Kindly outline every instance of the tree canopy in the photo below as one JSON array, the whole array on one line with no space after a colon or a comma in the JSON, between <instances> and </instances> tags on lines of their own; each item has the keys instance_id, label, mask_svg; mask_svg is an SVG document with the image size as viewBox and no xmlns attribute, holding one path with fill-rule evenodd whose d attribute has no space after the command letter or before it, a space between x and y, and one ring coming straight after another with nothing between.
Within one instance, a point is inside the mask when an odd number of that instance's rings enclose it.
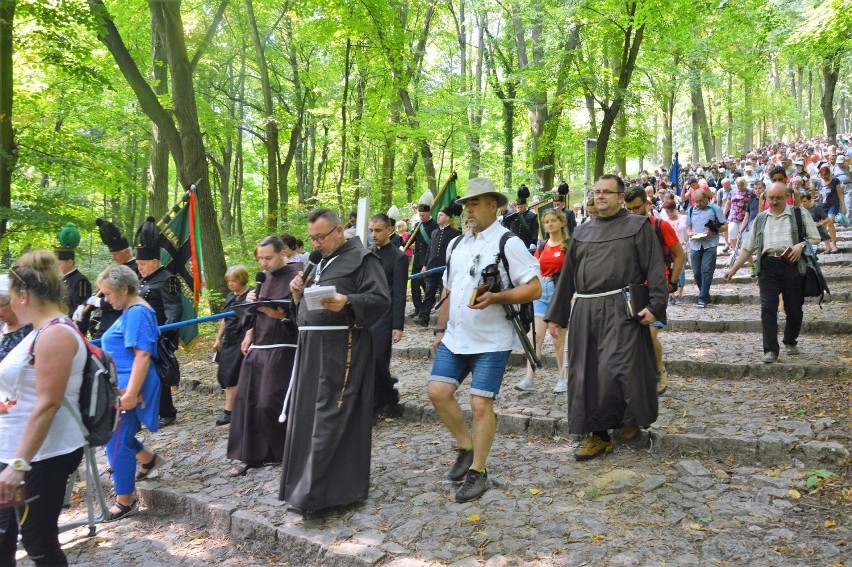
<instances>
[{"instance_id":1,"label":"tree canopy","mask_svg":"<svg viewBox=\"0 0 852 567\"><path fill-rule=\"evenodd\" d=\"M584 137L599 139L590 166L594 174L670 164L674 150L694 163L742 153L777 140L849 131L852 15L848 1L680 0L534 0L529 2L482 0L302 0L187 0L141 4L103 0L0 0L0 242L14 255L25 245L53 246L58 229L70 220L80 225L89 255L105 258L93 226L96 216L109 218L131 235L147 214L161 215L196 180L210 288L223 292L224 265L250 258L251 243L272 231L303 235L307 212L321 205L348 212L360 196L370 196L376 212L395 204L403 211L427 188L434 193L455 170L462 186L470 176L490 176L510 194L521 182L543 195L564 179L573 186L583 183Z\"/></svg>"}]
</instances>

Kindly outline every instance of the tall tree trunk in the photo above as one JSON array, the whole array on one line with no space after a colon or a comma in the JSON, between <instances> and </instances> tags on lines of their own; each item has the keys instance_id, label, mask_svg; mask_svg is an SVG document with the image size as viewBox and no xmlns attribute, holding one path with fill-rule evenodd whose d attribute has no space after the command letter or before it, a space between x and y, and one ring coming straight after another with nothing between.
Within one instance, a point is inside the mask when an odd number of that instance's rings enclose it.
<instances>
[{"instance_id":1,"label":"tall tree trunk","mask_svg":"<svg viewBox=\"0 0 852 567\"><path fill-rule=\"evenodd\" d=\"M727 123L727 139L728 143L727 150L727 155L734 155L733 129L734 125L733 106L733 73L728 73L728 87L726 91Z\"/></svg>"},{"instance_id":2,"label":"tall tree trunk","mask_svg":"<svg viewBox=\"0 0 852 567\"><path fill-rule=\"evenodd\" d=\"M249 26L256 55L258 71L262 90L264 107L265 143L267 154L267 173L268 181L267 204L267 228L272 233L277 232L279 215L278 156L279 149L278 134L278 122L274 115L274 108L264 43L260 35L253 9L252 0L244 0L247 22ZM286 212L282 212L282 218L286 218Z\"/></svg>"},{"instance_id":3,"label":"tall tree trunk","mask_svg":"<svg viewBox=\"0 0 852 567\"><path fill-rule=\"evenodd\" d=\"M808 75L808 108L807 112L808 122L808 137L813 139L813 71L809 68Z\"/></svg>"},{"instance_id":4,"label":"tall tree trunk","mask_svg":"<svg viewBox=\"0 0 852 567\"><path fill-rule=\"evenodd\" d=\"M834 111L834 105L833 101L837 83L839 78L839 56L836 54L831 57L826 59L822 68L822 72L824 83L824 88L820 103L823 115L824 125L825 129L824 132L831 144L835 143L837 135L837 122Z\"/></svg>"},{"instance_id":5,"label":"tall tree trunk","mask_svg":"<svg viewBox=\"0 0 852 567\"><path fill-rule=\"evenodd\" d=\"M743 152L751 152L754 146L753 140L754 130L753 102L752 97L752 87L750 81L743 81L744 91L743 107L744 111L743 123L744 127L743 148Z\"/></svg>"},{"instance_id":6,"label":"tall tree trunk","mask_svg":"<svg viewBox=\"0 0 852 567\"><path fill-rule=\"evenodd\" d=\"M16 0L0 0L0 206L7 210L11 208L11 181L17 158L17 148L12 125L13 107L13 45L14 19L16 7ZM0 240L7 233L8 219L4 216L0 218Z\"/></svg>"},{"instance_id":7,"label":"tall tree trunk","mask_svg":"<svg viewBox=\"0 0 852 567\"><path fill-rule=\"evenodd\" d=\"M673 122L674 96L666 98L661 107L663 118L663 164L668 168L673 160Z\"/></svg>"},{"instance_id":8,"label":"tall tree trunk","mask_svg":"<svg viewBox=\"0 0 852 567\"><path fill-rule=\"evenodd\" d=\"M342 185L346 168L347 138L348 125L347 122L347 110L349 95L349 89L351 69L351 39L347 38L346 43L344 61L344 85L341 100L341 118L340 164L339 173L335 187L338 201L338 206L343 209ZM356 201L361 196L356 193L355 197Z\"/></svg>"},{"instance_id":9,"label":"tall tree trunk","mask_svg":"<svg viewBox=\"0 0 852 567\"><path fill-rule=\"evenodd\" d=\"M624 150L627 139L627 118L626 113L621 112L616 120L615 129L615 134L616 144L614 153L615 157L615 163L616 171L620 174L627 174L627 156Z\"/></svg>"},{"instance_id":10,"label":"tall tree trunk","mask_svg":"<svg viewBox=\"0 0 852 567\"><path fill-rule=\"evenodd\" d=\"M700 124L699 124L697 111L693 104L690 114L692 128L690 132L691 148L690 163L694 165L700 160L699 150L699 136Z\"/></svg>"},{"instance_id":11,"label":"tall tree trunk","mask_svg":"<svg viewBox=\"0 0 852 567\"><path fill-rule=\"evenodd\" d=\"M149 183L149 188L151 208L150 213L157 217L163 214L170 208L169 197L169 149L167 143L162 139L160 129L156 122L151 123L151 143L149 159L150 172ZM155 26L152 12L151 40L152 56L152 75L154 91L158 97L168 95L169 90L167 61L166 61L164 41L158 30L163 26Z\"/></svg>"},{"instance_id":12,"label":"tall tree trunk","mask_svg":"<svg viewBox=\"0 0 852 567\"><path fill-rule=\"evenodd\" d=\"M700 70L696 69L694 73L693 81L691 81L691 98L696 115L696 119L700 130L702 144L706 161L710 162L714 155L713 143L705 107L702 87L701 86L701 79Z\"/></svg>"},{"instance_id":13,"label":"tall tree trunk","mask_svg":"<svg viewBox=\"0 0 852 567\"><path fill-rule=\"evenodd\" d=\"M361 149L363 130L364 104L366 93L366 80L359 68L359 76L357 84L357 98L355 106L355 115L353 127L353 142L352 157L350 165L350 179L352 183L360 186L361 182Z\"/></svg>"},{"instance_id":14,"label":"tall tree trunk","mask_svg":"<svg viewBox=\"0 0 852 567\"><path fill-rule=\"evenodd\" d=\"M595 180L603 174L606 157L606 152L614 123L622 109L624 98L629 88L644 34L645 20L642 20L641 26L635 29L631 26L625 28L620 60L617 86L613 94L611 103L603 108L604 113L598 138L597 147L595 157L594 174ZM628 4L628 16L633 19L637 8L636 1Z\"/></svg>"}]
</instances>

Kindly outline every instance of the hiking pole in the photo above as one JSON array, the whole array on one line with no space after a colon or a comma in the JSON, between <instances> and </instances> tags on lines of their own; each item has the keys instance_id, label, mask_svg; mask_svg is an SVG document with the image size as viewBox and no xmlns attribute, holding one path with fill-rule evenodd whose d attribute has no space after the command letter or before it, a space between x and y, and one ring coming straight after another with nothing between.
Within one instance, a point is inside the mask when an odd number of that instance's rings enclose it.
<instances>
[{"instance_id":1,"label":"hiking pole","mask_svg":"<svg viewBox=\"0 0 852 567\"><path fill-rule=\"evenodd\" d=\"M161 332L163 331L181 328L189 325L217 320L237 316L236 312L232 310L208 316L163 325L158 327ZM101 339L97 339L90 341L93 345L100 346L101 342Z\"/></svg>"}]
</instances>

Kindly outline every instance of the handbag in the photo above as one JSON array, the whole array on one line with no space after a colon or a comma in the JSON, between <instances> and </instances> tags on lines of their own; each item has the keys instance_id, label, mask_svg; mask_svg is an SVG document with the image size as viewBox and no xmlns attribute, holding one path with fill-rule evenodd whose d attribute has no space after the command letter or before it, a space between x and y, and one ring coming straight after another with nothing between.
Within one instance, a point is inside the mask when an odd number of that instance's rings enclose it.
<instances>
[{"instance_id":1,"label":"handbag","mask_svg":"<svg viewBox=\"0 0 852 567\"><path fill-rule=\"evenodd\" d=\"M825 279L817 262L814 252L810 243L805 237L802 220L802 214L800 208L794 207L794 214L800 240L805 243L805 247L808 253L802 255L800 261L804 262L805 266L805 271L803 287L804 289L803 297L819 297L819 307L821 308L825 293L830 293Z\"/></svg>"},{"instance_id":2,"label":"handbag","mask_svg":"<svg viewBox=\"0 0 852 567\"><path fill-rule=\"evenodd\" d=\"M162 335L159 335L157 343L157 356L155 360L155 367L160 378L162 385L170 387L177 386L180 380L180 367L170 341Z\"/></svg>"}]
</instances>

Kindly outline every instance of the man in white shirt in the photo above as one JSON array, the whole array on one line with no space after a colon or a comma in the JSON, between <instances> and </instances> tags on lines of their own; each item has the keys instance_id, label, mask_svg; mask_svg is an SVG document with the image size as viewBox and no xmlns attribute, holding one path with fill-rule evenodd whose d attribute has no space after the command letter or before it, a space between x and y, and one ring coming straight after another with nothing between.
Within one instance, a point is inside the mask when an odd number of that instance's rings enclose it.
<instances>
[{"instance_id":1,"label":"man in white shirt","mask_svg":"<svg viewBox=\"0 0 852 567\"><path fill-rule=\"evenodd\" d=\"M483 177L469 180L465 197L456 200L466 209L468 231L450 243L447 255L447 266L434 343L436 354L428 385L428 394L440 419L457 441L459 449L457 459L448 476L453 481L466 480L456 494L456 502L466 502L478 498L488 487L486 461L496 430L496 417L493 410L494 399L499 392L510 352L522 345L505 313L504 305L527 303L541 296L540 268L537 259L529 253L521 239L512 236L505 241L503 252L508 265L508 275L500 256L500 239L509 231L496 222L498 208L507 203L507 198L497 191L492 180ZM472 375L470 404L473 416L473 431L468 430L462 410L454 396L458 387L468 374ZM475 293L486 268L499 274L500 288Z\"/></svg>"}]
</instances>

